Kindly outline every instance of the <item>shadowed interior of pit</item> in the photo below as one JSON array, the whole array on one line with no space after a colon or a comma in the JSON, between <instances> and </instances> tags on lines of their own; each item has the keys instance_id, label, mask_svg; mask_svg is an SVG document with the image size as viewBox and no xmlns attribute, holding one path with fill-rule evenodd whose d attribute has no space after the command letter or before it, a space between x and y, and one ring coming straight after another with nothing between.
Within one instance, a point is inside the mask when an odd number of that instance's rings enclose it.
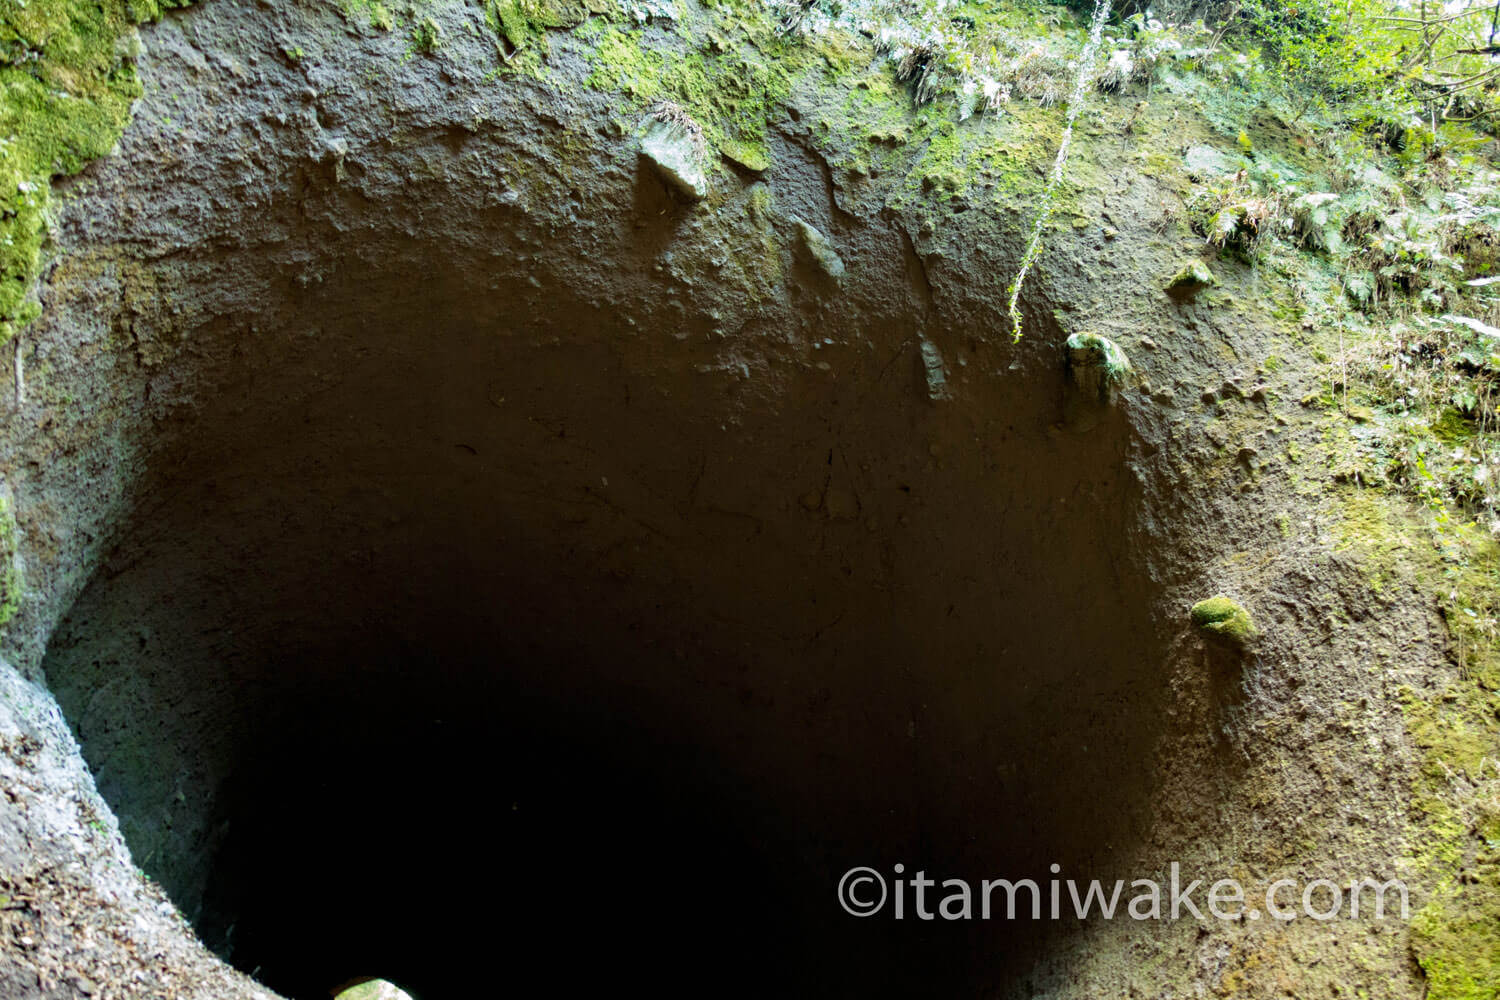
<instances>
[{"instance_id":1,"label":"shadowed interior of pit","mask_svg":"<svg viewBox=\"0 0 1500 1000\"><path fill-rule=\"evenodd\" d=\"M121 540L53 634L44 669L136 857L220 952L294 998L316 997L358 975L387 977L429 1000L541 981L598 988L643 984L664 995L955 995L1016 985L1054 930L1013 925L853 919L837 906L837 880L855 864L978 878L1046 876L1049 862L1102 879L1146 825L1164 700L1167 642L1152 615L1160 585L1140 562L1141 491L1126 465L1131 431L1116 415L1084 434L1061 426L1066 377L1057 353L1038 348L963 399L937 406L922 394L922 366L899 315L861 329L911 364L863 364L842 381L802 367L750 388L681 365L643 366L623 346L649 334L560 296L544 318L464 308L481 293L436 273L428 295L370 296L370 289L411 289L411 277L353 271L297 301L323 325L279 357L254 340L153 461Z\"/></svg>"},{"instance_id":2,"label":"shadowed interior of pit","mask_svg":"<svg viewBox=\"0 0 1500 1000\"><path fill-rule=\"evenodd\" d=\"M264 752L241 764L224 787L226 834L215 860L199 929L209 941L222 941L235 963L291 998L320 997L355 973L388 977L424 1000L547 988L568 992L644 986L661 995L954 995L1025 967L1022 959L1045 940L1035 924L996 919L991 927L920 921L913 891L906 888L906 920L849 917L836 901L837 859L876 864L888 875L902 850L875 830L841 829L825 816L796 816L738 783L711 747L685 743L602 707L550 704L475 678L494 677L492 662L464 677L432 680L446 666L415 659L388 677L362 663L360 690L336 699L301 704L264 719ZM947 850L929 840L923 857L942 872ZM941 890L928 889L926 911L936 913Z\"/></svg>"}]
</instances>

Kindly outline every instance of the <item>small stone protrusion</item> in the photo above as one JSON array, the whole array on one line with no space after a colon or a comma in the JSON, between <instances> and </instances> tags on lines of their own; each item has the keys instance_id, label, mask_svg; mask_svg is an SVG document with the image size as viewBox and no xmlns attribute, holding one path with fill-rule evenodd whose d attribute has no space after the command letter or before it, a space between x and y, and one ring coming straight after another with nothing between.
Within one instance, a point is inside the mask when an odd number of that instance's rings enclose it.
<instances>
[{"instance_id":1,"label":"small stone protrusion","mask_svg":"<svg viewBox=\"0 0 1500 1000\"><path fill-rule=\"evenodd\" d=\"M1168 283L1167 292L1175 297L1186 298L1194 296L1205 289L1219 284L1217 279L1203 262L1195 259L1186 264Z\"/></svg>"},{"instance_id":2,"label":"small stone protrusion","mask_svg":"<svg viewBox=\"0 0 1500 1000\"><path fill-rule=\"evenodd\" d=\"M920 353L928 397L933 402L940 402L951 398L945 363L936 344L924 337L920 341Z\"/></svg>"},{"instance_id":3,"label":"small stone protrusion","mask_svg":"<svg viewBox=\"0 0 1500 1000\"><path fill-rule=\"evenodd\" d=\"M650 162L669 187L690 201L701 201L709 192L708 180L702 166L703 156L700 142L687 129L672 121L653 120L641 139L641 156Z\"/></svg>"},{"instance_id":4,"label":"small stone protrusion","mask_svg":"<svg viewBox=\"0 0 1500 1000\"><path fill-rule=\"evenodd\" d=\"M1071 379L1080 396L1105 404L1112 401L1115 388L1120 385L1131 370L1131 365L1123 350L1111 339L1092 333L1078 333L1070 336L1066 342L1067 364Z\"/></svg>"},{"instance_id":5,"label":"small stone protrusion","mask_svg":"<svg viewBox=\"0 0 1500 1000\"><path fill-rule=\"evenodd\" d=\"M1064 414L1066 423L1073 431L1086 431L1097 425L1108 408L1115 402L1117 390L1132 370L1125 352L1112 340L1094 333L1078 333L1070 336L1066 343L1066 361L1071 387L1065 400Z\"/></svg>"},{"instance_id":6,"label":"small stone protrusion","mask_svg":"<svg viewBox=\"0 0 1500 1000\"><path fill-rule=\"evenodd\" d=\"M769 158L763 148L755 145L734 140L726 140L720 144L720 155L739 170L757 177L763 174L770 166Z\"/></svg>"},{"instance_id":7,"label":"small stone protrusion","mask_svg":"<svg viewBox=\"0 0 1500 1000\"><path fill-rule=\"evenodd\" d=\"M817 229L804 220L796 219L802 244L822 272L829 278L835 281L841 280L845 272L845 266L830 240Z\"/></svg>"},{"instance_id":8,"label":"small stone protrusion","mask_svg":"<svg viewBox=\"0 0 1500 1000\"><path fill-rule=\"evenodd\" d=\"M1236 648L1244 648L1257 638L1258 633L1247 610L1237 602L1222 593L1193 605L1190 614L1192 623L1199 633L1212 642Z\"/></svg>"}]
</instances>

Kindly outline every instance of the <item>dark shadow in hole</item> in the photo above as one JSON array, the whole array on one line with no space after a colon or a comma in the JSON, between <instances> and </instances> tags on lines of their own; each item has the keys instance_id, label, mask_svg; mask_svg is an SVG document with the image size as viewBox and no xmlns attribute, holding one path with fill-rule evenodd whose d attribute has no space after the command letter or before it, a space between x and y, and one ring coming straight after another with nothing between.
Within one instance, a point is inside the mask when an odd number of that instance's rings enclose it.
<instances>
[{"instance_id":1,"label":"dark shadow in hole","mask_svg":"<svg viewBox=\"0 0 1500 1000\"><path fill-rule=\"evenodd\" d=\"M744 405L694 382L658 393L657 374L630 375L609 345L627 335L581 303L553 300L547 330L590 332L535 351L518 346L510 296L474 295L461 269L421 282L347 273L348 294L304 303L330 329L285 366L251 366L203 412L182 458L164 457L122 545L57 628L45 668L136 854L215 946L232 945L234 963L294 997L321 997L351 974L377 969L430 1000L536 982L577 991L643 984L659 995L990 995L1009 985L1068 928L855 919L839 910L834 887L851 865L923 867L934 876L1046 878L1048 861L1089 877L1116 878L1109 864L1149 827L1154 747L1171 697L1151 613L1158 586L1138 560L1144 498L1126 472L1129 427L1114 419L1083 435L1057 428L1063 372L1055 354L1044 381L1003 378L983 403L936 407L910 383L873 368L857 399L812 382L779 386L776 406ZM717 467L701 496L677 466L704 455ZM853 398L849 433L804 435ZM720 442L729 406L744 424L729 465ZM306 370L339 370L343 378L303 398ZM669 212L638 235L644 246L674 225ZM900 364L897 332L873 333ZM433 317L434 302L465 314Z\"/></svg>"},{"instance_id":2,"label":"dark shadow in hole","mask_svg":"<svg viewBox=\"0 0 1500 1000\"><path fill-rule=\"evenodd\" d=\"M661 996L880 995L944 994L967 987L976 968L1009 964L993 953L996 928L934 923L906 920L858 920L841 912L834 893L838 875L818 862L840 831L801 829L772 803L748 801L705 748L675 744L637 722L573 706L546 704L471 672L463 682L433 683L434 664L406 663L357 694L282 706L266 728L264 752L243 763L226 787L228 834L215 864L200 929L209 940L228 938L234 963L293 999L327 997L351 969L376 969L423 1000L550 986L572 994L644 983ZM878 831L869 831L853 854L889 869L903 847L879 844ZM1000 927L1018 955L1035 954L1034 926ZM931 845L926 857L941 865L942 848Z\"/></svg>"}]
</instances>

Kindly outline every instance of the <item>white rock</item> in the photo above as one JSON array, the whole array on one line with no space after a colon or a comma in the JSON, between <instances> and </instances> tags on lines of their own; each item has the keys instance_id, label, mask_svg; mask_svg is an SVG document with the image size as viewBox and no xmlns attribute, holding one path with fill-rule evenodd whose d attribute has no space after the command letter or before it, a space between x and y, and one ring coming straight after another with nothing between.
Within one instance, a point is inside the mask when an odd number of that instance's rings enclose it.
<instances>
[{"instance_id":1,"label":"white rock","mask_svg":"<svg viewBox=\"0 0 1500 1000\"><path fill-rule=\"evenodd\" d=\"M701 200L708 195L708 182L700 161L700 153L691 136L681 127L668 122L657 121L652 123L641 139L641 154L652 163L666 182L679 193L693 201Z\"/></svg>"}]
</instances>

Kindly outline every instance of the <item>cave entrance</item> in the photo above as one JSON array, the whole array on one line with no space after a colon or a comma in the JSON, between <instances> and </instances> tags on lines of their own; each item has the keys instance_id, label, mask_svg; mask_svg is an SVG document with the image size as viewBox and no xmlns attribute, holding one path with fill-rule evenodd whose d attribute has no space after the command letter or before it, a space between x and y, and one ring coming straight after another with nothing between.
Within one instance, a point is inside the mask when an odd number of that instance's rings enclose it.
<instances>
[{"instance_id":1,"label":"cave entrance","mask_svg":"<svg viewBox=\"0 0 1500 1000\"><path fill-rule=\"evenodd\" d=\"M1062 428L1062 361L1041 335L998 375L935 405L906 316L818 329L830 341L869 344L872 360L838 380L812 364L750 380L664 360L650 335L589 303L552 297L544 311L475 307L498 296L454 271L421 280L403 272L348 275L307 291L285 313L319 317L317 336L245 337L247 356L219 375L186 428L154 452L118 545L53 634L44 668L139 864L161 882L210 945L291 998L320 997L352 969L380 969L426 1000L543 978L577 988L643 981L664 995L973 993L1012 984L1065 927L851 919L837 905L838 877L856 864L970 878L1046 876L1049 864L1103 879L1145 824L1168 660L1152 580L1134 545L1142 500L1129 469L1130 429L1112 420L1079 435ZM962 332L928 330L941 343L962 342Z\"/></svg>"}]
</instances>

